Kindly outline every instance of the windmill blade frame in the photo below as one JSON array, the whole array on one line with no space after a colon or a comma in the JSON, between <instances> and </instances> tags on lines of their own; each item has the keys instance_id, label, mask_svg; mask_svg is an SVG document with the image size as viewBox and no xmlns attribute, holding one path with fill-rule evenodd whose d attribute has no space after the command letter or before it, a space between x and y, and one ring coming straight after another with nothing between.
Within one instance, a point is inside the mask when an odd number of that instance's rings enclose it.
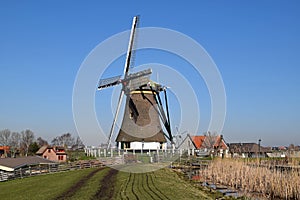
<instances>
[{"instance_id":1,"label":"windmill blade frame","mask_svg":"<svg viewBox=\"0 0 300 200\"><path fill-rule=\"evenodd\" d=\"M135 33L137 25L138 20L138 16L135 16L133 19L132 27L131 30L129 43L127 52L126 59L124 67L124 79L127 78L129 70L130 63L132 52L133 45L134 41Z\"/></svg>"},{"instance_id":2,"label":"windmill blade frame","mask_svg":"<svg viewBox=\"0 0 300 200\"><path fill-rule=\"evenodd\" d=\"M124 67L124 80L127 78L129 70L130 63L132 52L133 45L134 41L135 32L137 25L138 20L138 16L133 17L133 21L130 36L126 58L125 64ZM119 98L117 107L116 111L112 125L109 136L108 141L107 149L108 148L110 147L111 139L112 136L114 131L120 108L124 94L124 88L122 88Z\"/></svg>"}]
</instances>

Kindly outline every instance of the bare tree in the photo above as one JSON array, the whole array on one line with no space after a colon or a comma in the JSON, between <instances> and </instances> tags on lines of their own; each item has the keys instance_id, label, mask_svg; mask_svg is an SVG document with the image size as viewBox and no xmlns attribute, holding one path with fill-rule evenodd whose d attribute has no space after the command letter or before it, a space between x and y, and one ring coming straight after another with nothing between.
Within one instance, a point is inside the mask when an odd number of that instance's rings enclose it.
<instances>
[{"instance_id":1,"label":"bare tree","mask_svg":"<svg viewBox=\"0 0 300 200\"><path fill-rule=\"evenodd\" d=\"M59 140L59 136L55 137L51 142L51 144L54 146L59 146L60 145Z\"/></svg>"},{"instance_id":2,"label":"bare tree","mask_svg":"<svg viewBox=\"0 0 300 200\"><path fill-rule=\"evenodd\" d=\"M22 145L24 149L25 153L25 156L29 155L28 154L29 147L31 143L33 143L34 138L34 134L31 130L27 129L27 130L21 132L21 137Z\"/></svg>"},{"instance_id":3,"label":"bare tree","mask_svg":"<svg viewBox=\"0 0 300 200\"><path fill-rule=\"evenodd\" d=\"M84 148L84 145L82 141L78 135L75 142L75 143L72 148L74 149L78 149L76 150Z\"/></svg>"},{"instance_id":4,"label":"bare tree","mask_svg":"<svg viewBox=\"0 0 300 200\"><path fill-rule=\"evenodd\" d=\"M10 144L12 155L12 157L15 157L15 153L20 149L21 145L20 146L21 141L21 137L20 133L16 132L12 132L11 137Z\"/></svg>"},{"instance_id":5,"label":"bare tree","mask_svg":"<svg viewBox=\"0 0 300 200\"><path fill-rule=\"evenodd\" d=\"M212 150L214 147L217 137L217 133L215 132L213 132L213 133L209 131L203 134L206 136L203 142L203 147L209 149L207 150Z\"/></svg>"},{"instance_id":6,"label":"bare tree","mask_svg":"<svg viewBox=\"0 0 300 200\"><path fill-rule=\"evenodd\" d=\"M70 133L66 133L56 137L51 141L52 145L61 146L68 147L72 147L75 143L75 139Z\"/></svg>"},{"instance_id":7,"label":"bare tree","mask_svg":"<svg viewBox=\"0 0 300 200\"><path fill-rule=\"evenodd\" d=\"M48 145L48 142L42 138L40 137L37 138L37 143L39 147L41 147L45 145Z\"/></svg>"},{"instance_id":8,"label":"bare tree","mask_svg":"<svg viewBox=\"0 0 300 200\"><path fill-rule=\"evenodd\" d=\"M5 129L1 131L0 132L0 145L5 146L9 146L10 142L11 131L9 129Z\"/></svg>"}]
</instances>

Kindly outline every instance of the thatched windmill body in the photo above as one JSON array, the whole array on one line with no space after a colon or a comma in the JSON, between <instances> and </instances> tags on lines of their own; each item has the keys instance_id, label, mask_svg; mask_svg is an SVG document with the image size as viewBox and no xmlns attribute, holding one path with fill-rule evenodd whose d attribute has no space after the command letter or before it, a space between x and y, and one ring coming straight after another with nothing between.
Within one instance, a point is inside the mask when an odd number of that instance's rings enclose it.
<instances>
[{"instance_id":1,"label":"thatched windmill body","mask_svg":"<svg viewBox=\"0 0 300 200\"><path fill-rule=\"evenodd\" d=\"M114 117L107 144L107 148L111 147L111 141L116 125L116 123L124 94L126 95L126 103L121 127L115 140L117 143L117 147L121 149L138 150L152 150L161 149L166 147L167 139L171 142L173 142L173 138L171 132L166 88L157 83L153 82L149 78L152 72L151 69L144 70L136 73L129 74L130 63L138 18L137 16L133 18L133 22L130 37L124 70L123 78L119 76L100 80L98 88L100 90L104 88L111 87L122 83L122 89L118 101L116 112ZM160 92L164 92L165 102L165 108L163 107L161 98L160 97ZM161 123L161 121L165 128L164 132Z\"/></svg>"}]
</instances>

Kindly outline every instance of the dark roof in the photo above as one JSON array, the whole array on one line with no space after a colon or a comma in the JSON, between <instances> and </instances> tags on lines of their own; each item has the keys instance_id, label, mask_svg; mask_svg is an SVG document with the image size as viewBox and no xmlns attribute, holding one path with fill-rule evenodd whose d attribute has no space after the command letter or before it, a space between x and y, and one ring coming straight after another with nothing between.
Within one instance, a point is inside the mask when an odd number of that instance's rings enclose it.
<instances>
[{"instance_id":1,"label":"dark roof","mask_svg":"<svg viewBox=\"0 0 300 200\"><path fill-rule=\"evenodd\" d=\"M129 95L127 96L125 110L123 118L122 125L116 140L118 142L167 142L163 132L161 127L159 115L157 103L155 99L154 93L150 91L134 91Z\"/></svg>"},{"instance_id":2,"label":"dark roof","mask_svg":"<svg viewBox=\"0 0 300 200\"><path fill-rule=\"evenodd\" d=\"M13 170L20 168L24 166L34 165L43 164L54 164L57 162L52 161L36 156L28 156L28 157L10 158L1 158L0 161L0 170L2 166L3 167L10 168Z\"/></svg>"},{"instance_id":3,"label":"dark roof","mask_svg":"<svg viewBox=\"0 0 300 200\"><path fill-rule=\"evenodd\" d=\"M230 143L229 146L230 151L236 153L258 153L259 151L259 145L256 143ZM261 145L260 150L260 152L265 153L265 152L269 152L269 148L263 147Z\"/></svg>"}]
</instances>

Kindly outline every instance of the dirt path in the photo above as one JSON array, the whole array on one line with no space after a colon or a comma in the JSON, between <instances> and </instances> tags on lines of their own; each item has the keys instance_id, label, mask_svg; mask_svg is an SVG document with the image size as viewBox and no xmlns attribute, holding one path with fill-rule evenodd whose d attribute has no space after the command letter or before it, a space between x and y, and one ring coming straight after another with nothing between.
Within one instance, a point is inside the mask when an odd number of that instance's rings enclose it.
<instances>
[{"instance_id":1,"label":"dirt path","mask_svg":"<svg viewBox=\"0 0 300 200\"><path fill-rule=\"evenodd\" d=\"M102 178L100 183L100 187L98 191L96 193L91 199L95 199L108 200L113 198L114 190L116 188L114 188L116 180L116 176L118 172L118 170L111 168L107 174L107 175Z\"/></svg>"},{"instance_id":2,"label":"dirt path","mask_svg":"<svg viewBox=\"0 0 300 200\"><path fill-rule=\"evenodd\" d=\"M86 176L82 178L66 191L62 194L54 199L57 200L63 200L71 197L75 194L77 190L83 186L88 180L92 178L95 174L105 168L99 168L95 170L94 170Z\"/></svg>"}]
</instances>

